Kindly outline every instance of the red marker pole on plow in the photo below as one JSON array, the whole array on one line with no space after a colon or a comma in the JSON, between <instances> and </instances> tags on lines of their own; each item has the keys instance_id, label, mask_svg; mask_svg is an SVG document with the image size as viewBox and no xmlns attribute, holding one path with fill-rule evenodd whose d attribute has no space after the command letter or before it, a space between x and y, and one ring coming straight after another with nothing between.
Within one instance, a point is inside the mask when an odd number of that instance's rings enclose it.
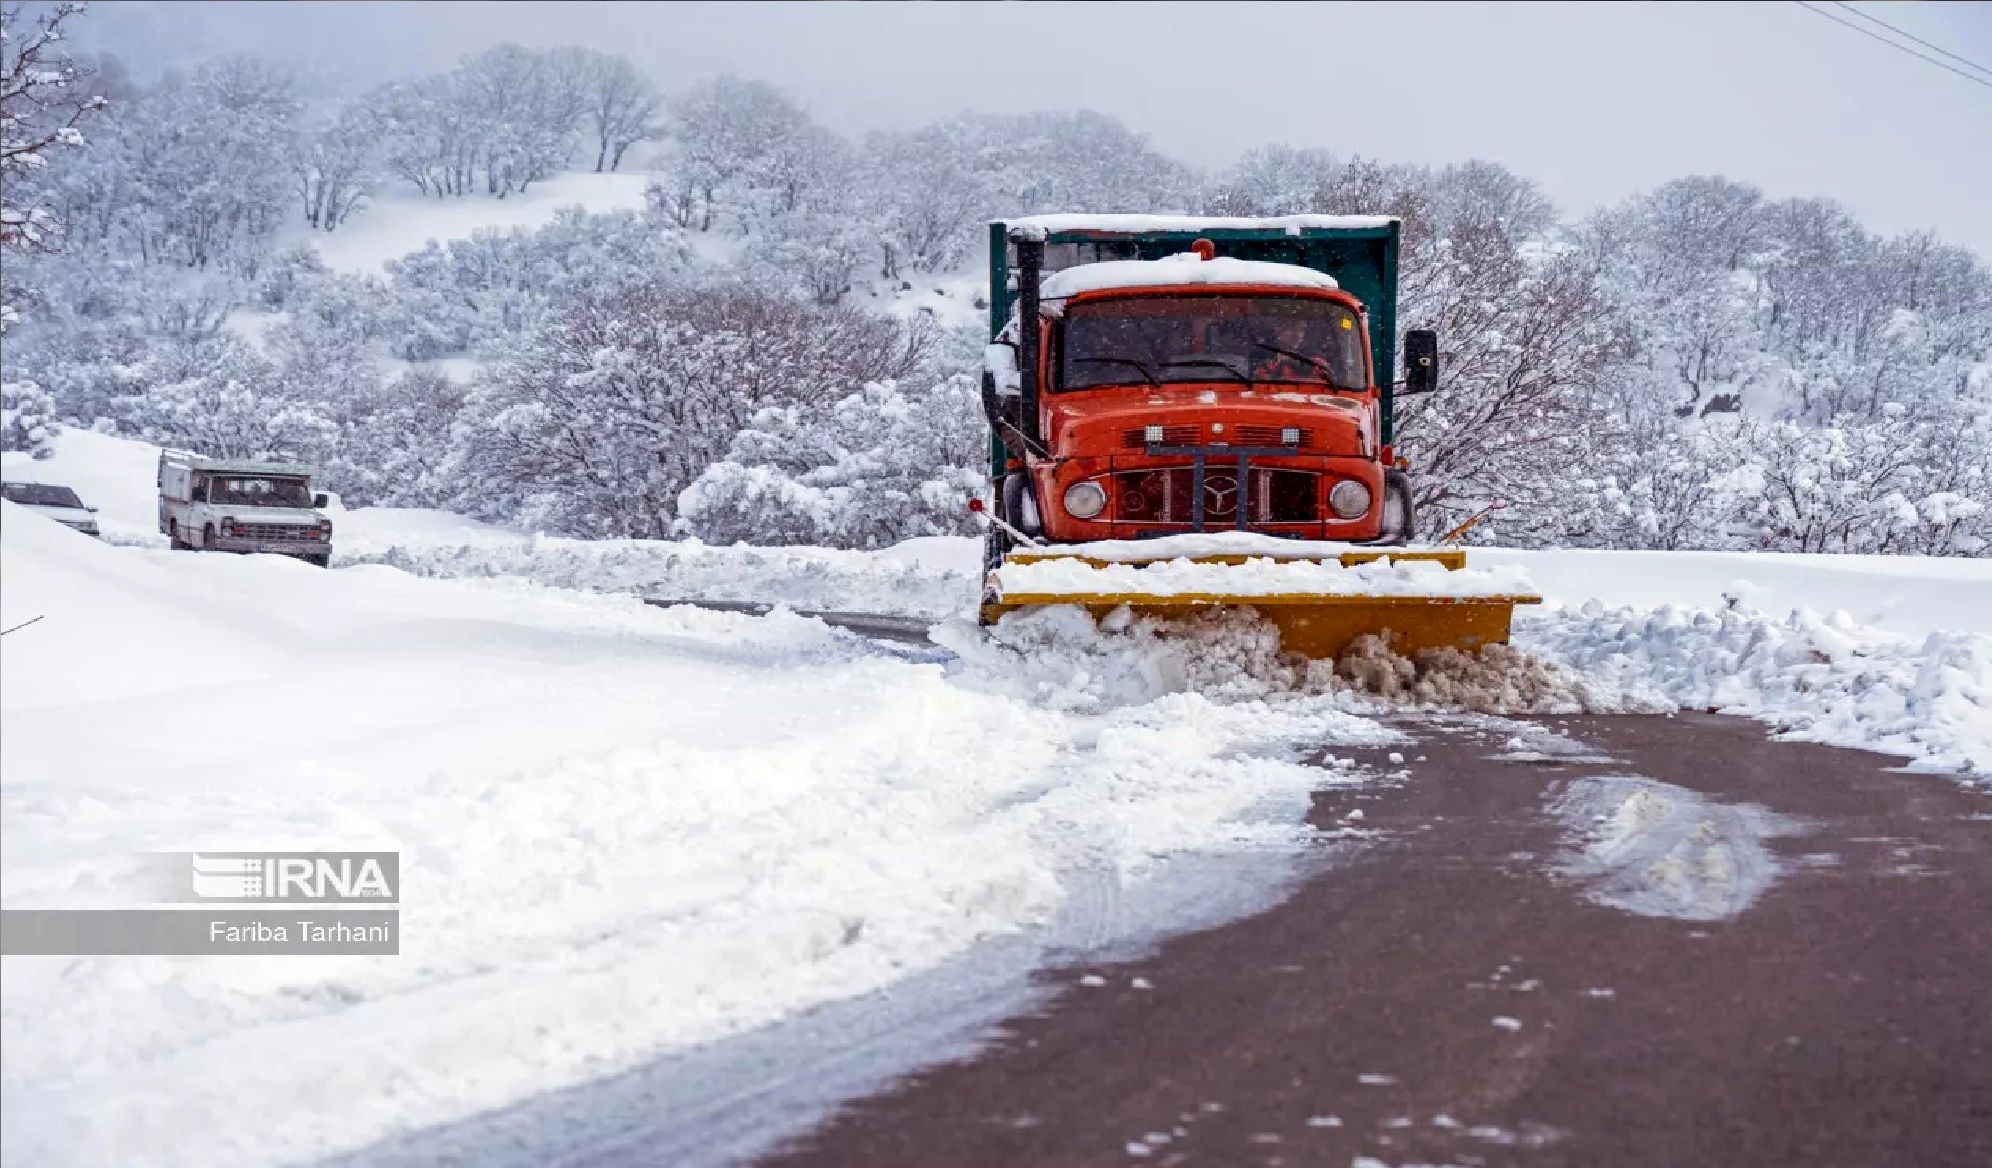
<instances>
[{"instance_id":1,"label":"red marker pole on plow","mask_svg":"<svg viewBox=\"0 0 1992 1168\"><path fill-rule=\"evenodd\" d=\"M986 504L980 497L971 497L967 505L969 510L1003 531L1014 539L1026 546L1035 547L1043 546L1039 541L1027 535L988 511Z\"/></svg>"}]
</instances>

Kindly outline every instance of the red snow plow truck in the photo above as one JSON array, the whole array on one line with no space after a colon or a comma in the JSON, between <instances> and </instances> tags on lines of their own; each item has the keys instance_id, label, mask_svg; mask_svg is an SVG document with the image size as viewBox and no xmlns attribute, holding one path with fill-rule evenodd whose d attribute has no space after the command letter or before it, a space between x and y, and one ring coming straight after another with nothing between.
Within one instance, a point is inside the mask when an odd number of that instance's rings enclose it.
<instances>
[{"instance_id":1,"label":"red snow plow truck","mask_svg":"<svg viewBox=\"0 0 1992 1168\"><path fill-rule=\"evenodd\" d=\"M982 399L993 437L986 621L1035 604L1077 604L1101 613L1123 604L1150 612L1248 604L1277 623L1290 650L1330 657L1362 632L1385 632L1404 650L1505 641L1512 605L1536 599L1516 594L1473 595L1464 576L1417 588L1378 572L1336 575L1381 560L1451 571L1465 566L1461 550L1408 548L1416 527L1411 482L1392 448L1394 399L1437 389L1437 337L1427 330L1404 333L1405 377L1397 381L1397 220L1371 216L1294 216L1266 219L1213 219L1134 215L1050 215L991 225L992 342L986 352ZM1185 561L1238 568L1223 572L1128 574L1119 567ZM1291 591L1269 591L1263 562L1311 561L1323 571L1287 570ZM1080 565L1112 570L1092 592L1074 584ZM1055 559L1069 561L1056 571L1013 569Z\"/></svg>"}]
</instances>

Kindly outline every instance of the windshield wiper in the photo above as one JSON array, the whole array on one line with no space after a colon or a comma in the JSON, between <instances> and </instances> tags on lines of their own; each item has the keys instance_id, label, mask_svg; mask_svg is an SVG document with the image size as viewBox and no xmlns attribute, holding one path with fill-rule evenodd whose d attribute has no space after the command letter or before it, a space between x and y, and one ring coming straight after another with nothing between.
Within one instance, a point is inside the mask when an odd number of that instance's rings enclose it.
<instances>
[{"instance_id":1,"label":"windshield wiper","mask_svg":"<svg viewBox=\"0 0 1992 1168\"><path fill-rule=\"evenodd\" d=\"M1249 369L1240 369L1226 361L1211 357L1183 357L1170 360L1164 363L1164 368L1187 364L1194 365L1207 365L1219 367L1241 380L1249 383L1253 381Z\"/></svg>"},{"instance_id":2,"label":"windshield wiper","mask_svg":"<svg viewBox=\"0 0 1992 1168\"><path fill-rule=\"evenodd\" d=\"M1255 347L1310 364L1320 372L1324 381L1330 388L1340 390L1346 389L1336 382L1333 372L1327 363L1316 357L1264 343L1255 343Z\"/></svg>"},{"instance_id":3,"label":"windshield wiper","mask_svg":"<svg viewBox=\"0 0 1992 1168\"><path fill-rule=\"evenodd\" d=\"M1160 387L1160 383L1149 369L1141 362L1131 359L1115 357L1076 357L1072 359L1074 363L1109 363L1130 366L1139 371L1146 381L1153 386Z\"/></svg>"}]
</instances>

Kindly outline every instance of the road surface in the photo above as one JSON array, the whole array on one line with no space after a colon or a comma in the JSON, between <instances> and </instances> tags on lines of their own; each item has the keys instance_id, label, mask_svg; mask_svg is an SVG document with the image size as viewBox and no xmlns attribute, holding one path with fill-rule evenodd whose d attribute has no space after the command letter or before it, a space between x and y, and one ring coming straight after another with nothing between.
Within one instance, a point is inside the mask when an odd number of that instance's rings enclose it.
<instances>
[{"instance_id":1,"label":"road surface","mask_svg":"<svg viewBox=\"0 0 1992 1168\"><path fill-rule=\"evenodd\" d=\"M1759 724L1704 715L1549 719L1558 737L1472 719L1402 724L1415 741L1365 758L1399 776L1387 785L1324 792L1312 812L1318 825L1373 833L1268 913L1166 943L1146 961L1047 973L1058 991L974 1055L905 1079L758 1161L769 1168L1015 1168L1022 1165L1439 1165L1984 1168L1992 1163L1992 800L1949 778L1897 773L1883 756L1767 740Z\"/></svg>"}]
</instances>

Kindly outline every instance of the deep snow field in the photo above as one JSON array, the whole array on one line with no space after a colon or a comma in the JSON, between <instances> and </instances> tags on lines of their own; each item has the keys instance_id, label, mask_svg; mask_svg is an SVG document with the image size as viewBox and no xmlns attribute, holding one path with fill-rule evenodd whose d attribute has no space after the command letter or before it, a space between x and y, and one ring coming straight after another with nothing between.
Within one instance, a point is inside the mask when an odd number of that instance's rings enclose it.
<instances>
[{"instance_id":1,"label":"deep snow field","mask_svg":"<svg viewBox=\"0 0 1992 1168\"><path fill-rule=\"evenodd\" d=\"M0 1076L9 1159L38 1164L256 1164L311 1160L604 1076L921 976L996 938L1040 931L1103 886L1166 899L1172 863L1232 859L1275 889L1299 856L1338 846L1304 824L1311 789L1374 778L1333 761L1337 748L1393 741L1374 690L1503 710L1725 708L1808 739L1888 749L1974 784L1992 759L1992 562L1475 549L1477 563L1526 574L1552 602L1518 618L1516 654L1479 666L1373 661L1342 676L1280 660L1263 628L1243 616L1173 639L1136 624L1105 635L1071 610L1013 622L986 638L960 617L976 596L977 544L933 538L874 553L541 538L428 511L336 510L333 571L276 558L172 553L155 546L152 447L68 431L51 462L5 457L7 475L68 483L100 510L107 541L90 541L11 504L0 506L0 628L42 617L0 641L0 866L7 908L117 906L133 899L139 852L295 848L398 850L403 856L403 954L395 958L10 958L0 997ZM889 611L936 618L934 646L883 645L782 610L763 617L645 606L630 594L766 600L802 608Z\"/></svg>"}]
</instances>

